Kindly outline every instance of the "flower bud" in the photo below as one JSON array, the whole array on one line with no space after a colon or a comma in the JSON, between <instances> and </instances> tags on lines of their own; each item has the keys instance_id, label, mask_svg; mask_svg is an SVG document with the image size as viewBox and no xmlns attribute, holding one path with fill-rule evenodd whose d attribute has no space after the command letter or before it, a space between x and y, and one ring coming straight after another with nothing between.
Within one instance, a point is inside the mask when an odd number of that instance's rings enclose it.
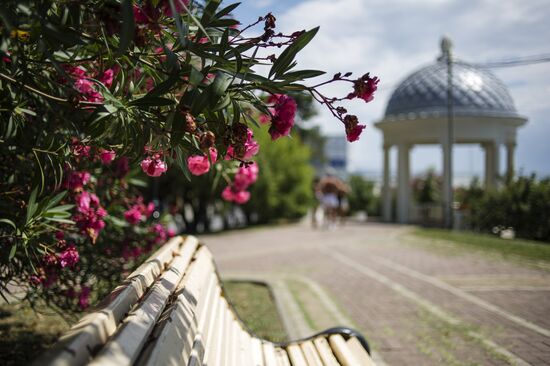
<instances>
[{"instance_id":1,"label":"flower bud","mask_svg":"<svg viewBox=\"0 0 550 366\"><path fill-rule=\"evenodd\" d=\"M194 133L195 132L197 127L196 124L194 117L189 112L185 111L183 114L185 121L185 129L184 127L185 132L192 133Z\"/></svg>"},{"instance_id":2,"label":"flower bud","mask_svg":"<svg viewBox=\"0 0 550 366\"><path fill-rule=\"evenodd\" d=\"M212 131L207 131L201 135L200 138L200 146L202 150L207 150L215 145L215 135Z\"/></svg>"}]
</instances>

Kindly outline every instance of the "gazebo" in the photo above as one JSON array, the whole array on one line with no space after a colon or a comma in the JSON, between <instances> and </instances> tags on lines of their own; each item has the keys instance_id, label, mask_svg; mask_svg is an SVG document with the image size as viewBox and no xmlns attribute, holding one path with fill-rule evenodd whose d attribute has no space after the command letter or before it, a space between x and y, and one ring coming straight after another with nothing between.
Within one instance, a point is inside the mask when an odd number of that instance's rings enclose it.
<instances>
[{"instance_id":1,"label":"gazebo","mask_svg":"<svg viewBox=\"0 0 550 366\"><path fill-rule=\"evenodd\" d=\"M518 114L513 101L505 85L497 77L487 70L453 58L450 51L450 41L444 37L442 44L442 54L435 63L423 67L409 75L399 84L390 97L383 119L375 124L383 133L383 216L386 221L392 221L392 193L390 178L390 149L395 146L398 152L397 173L397 222L407 224L410 220L411 193L410 180L410 151L416 144L441 144L443 153L443 179L445 183L443 197L450 197L452 177L451 160L453 144L480 144L485 151L485 184L487 188L495 187L499 176L500 156L500 146L506 146L507 176L513 176L517 129L527 122L526 118ZM449 145L449 120L451 120L451 129L452 143ZM452 83L448 83L449 73L448 66L452 69L451 77ZM443 202L449 207L452 202ZM452 102L447 96L452 94Z\"/></svg>"}]
</instances>

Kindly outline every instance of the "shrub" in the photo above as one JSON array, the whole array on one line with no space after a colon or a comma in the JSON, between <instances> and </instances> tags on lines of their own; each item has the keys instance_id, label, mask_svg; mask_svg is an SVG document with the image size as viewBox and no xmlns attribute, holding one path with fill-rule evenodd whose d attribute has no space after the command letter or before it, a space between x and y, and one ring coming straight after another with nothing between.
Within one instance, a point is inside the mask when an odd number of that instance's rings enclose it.
<instances>
[{"instance_id":1,"label":"shrub","mask_svg":"<svg viewBox=\"0 0 550 366\"><path fill-rule=\"evenodd\" d=\"M175 166L187 177L211 174L228 179L225 197L236 203L244 203L249 196L250 174L244 184L239 174L251 167L256 143L249 127L255 124L254 116L262 114L273 140L289 134L294 122L295 102L284 94L293 91L304 91L323 104L343 124L350 141L357 140L364 126L337 103L344 99L371 100L379 79L366 75L350 80L350 73L335 75L313 86L304 85L303 80L325 74L316 70L296 70L295 56L316 34L318 28L286 34L276 31L276 18L269 13L250 26L243 26L229 15L238 4L220 7L220 0L198 3L186 0L107 0L73 1L5 0L0 10L0 232L0 293L7 291L7 282L14 281L29 287L28 298L42 296L63 309L86 307L89 294L115 283L140 259L139 253L147 250L166 235L166 229L149 217L150 206L140 200L131 178L119 171L137 168L150 177L160 177ZM351 83L353 90L341 98L324 96L318 88L333 82ZM283 48L278 56L258 51ZM129 257L124 247L136 254ZM265 93L269 94L267 101L259 96ZM263 28L254 34L256 25ZM266 74L258 73L263 66Z\"/></svg>"}]
</instances>

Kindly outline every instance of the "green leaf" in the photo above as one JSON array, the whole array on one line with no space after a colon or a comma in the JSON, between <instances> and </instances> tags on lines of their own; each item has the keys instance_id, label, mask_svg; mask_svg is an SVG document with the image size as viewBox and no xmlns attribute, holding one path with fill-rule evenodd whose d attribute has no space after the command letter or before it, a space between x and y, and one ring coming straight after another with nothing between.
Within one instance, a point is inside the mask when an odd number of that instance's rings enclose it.
<instances>
[{"instance_id":1,"label":"green leaf","mask_svg":"<svg viewBox=\"0 0 550 366\"><path fill-rule=\"evenodd\" d=\"M37 186L32 192L29 199L27 206L26 221L28 223L35 213L37 208L36 199L38 190Z\"/></svg>"},{"instance_id":2,"label":"green leaf","mask_svg":"<svg viewBox=\"0 0 550 366\"><path fill-rule=\"evenodd\" d=\"M142 187L146 187L148 186L147 182L144 181L140 179L134 178L130 178L129 180L128 178L128 183L131 185Z\"/></svg>"},{"instance_id":3,"label":"green leaf","mask_svg":"<svg viewBox=\"0 0 550 366\"><path fill-rule=\"evenodd\" d=\"M238 2L229 5L221 10L217 13L216 13L214 17L217 19L219 19L226 15L227 15L230 13L242 3Z\"/></svg>"},{"instance_id":4,"label":"green leaf","mask_svg":"<svg viewBox=\"0 0 550 366\"><path fill-rule=\"evenodd\" d=\"M289 46L282 52L274 63L269 73L269 77L270 79L273 75L277 78L286 71L294 59L297 53L305 47L314 37L318 31L320 27L316 27L302 34Z\"/></svg>"},{"instance_id":5,"label":"green leaf","mask_svg":"<svg viewBox=\"0 0 550 366\"><path fill-rule=\"evenodd\" d=\"M145 97L157 97L166 93L178 82L177 72L175 75L171 75L165 80L159 84L153 89L149 92L147 94Z\"/></svg>"},{"instance_id":6,"label":"green leaf","mask_svg":"<svg viewBox=\"0 0 550 366\"><path fill-rule=\"evenodd\" d=\"M57 206L47 210L47 212L56 213L61 212L65 212L73 208L76 205L70 204L66 204L68 205L63 205Z\"/></svg>"},{"instance_id":7,"label":"green leaf","mask_svg":"<svg viewBox=\"0 0 550 366\"><path fill-rule=\"evenodd\" d=\"M17 228L14 222L8 219L0 219L0 223L3 223L7 224L11 226L16 230Z\"/></svg>"},{"instance_id":8,"label":"green leaf","mask_svg":"<svg viewBox=\"0 0 550 366\"><path fill-rule=\"evenodd\" d=\"M73 46L77 44L83 44L85 43L81 38L79 34L71 30L66 28L61 30L57 28L57 26L51 23L46 23L42 28L45 35L58 41L59 41L67 46Z\"/></svg>"},{"instance_id":9,"label":"green leaf","mask_svg":"<svg viewBox=\"0 0 550 366\"><path fill-rule=\"evenodd\" d=\"M214 81L211 86L212 93L218 98L224 95L227 89L231 83L231 77L230 77L226 74L221 72L217 72Z\"/></svg>"},{"instance_id":10,"label":"green leaf","mask_svg":"<svg viewBox=\"0 0 550 366\"><path fill-rule=\"evenodd\" d=\"M9 260L13 259L14 255L15 256L17 248L17 244L13 244L10 250L9 255Z\"/></svg>"},{"instance_id":11,"label":"green leaf","mask_svg":"<svg viewBox=\"0 0 550 366\"><path fill-rule=\"evenodd\" d=\"M209 24L215 15L215 13L217 9L221 3L221 0L209 0L204 9L202 17L200 23L203 25L209 25Z\"/></svg>"},{"instance_id":12,"label":"green leaf","mask_svg":"<svg viewBox=\"0 0 550 366\"><path fill-rule=\"evenodd\" d=\"M123 54L128 48L133 40L135 29L135 25L133 9L133 0L122 0L121 5L121 9L122 23L120 41L118 50L117 55Z\"/></svg>"},{"instance_id":13,"label":"green leaf","mask_svg":"<svg viewBox=\"0 0 550 366\"><path fill-rule=\"evenodd\" d=\"M73 225L75 225L75 223L74 221L63 218L57 217L45 217L46 220L55 222L68 224Z\"/></svg>"},{"instance_id":14,"label":"green leaf","mask_svg":"<svg viewBox=\"0 0 550 366\"><path fill-rule=\"evenodd\" d=\"M49 201L45 206L44 210L48 210L53 207L57 204L64 198L67 193L67 191L63 191L58 194L51 199Z\"/></svg>"},{"instance_id":15,"label":"green leaf","mask_svg":"<svg viewBox=\"0 0 550 366\"><path fill-rule=\"evenodd\" d=\"M285 73L287 74L282 75L282 79L287 80L302 80L304 79L317 77L322 75L326 73L327 72L316 70L299 70L301 71L296 71Z\"/></svg>"},{"instance_id":16,"label":"green leaf","mask_svg":"<svg viewBox=\"0 0 550 366\"><path fill-rule=\"evenodd\" d=\"M163 106L172 105L176 103L174 100L169 99L160 97L146 96L141 98L133 100L127 104L131 106L144 107Z\"/></svg>"}]
</instances>

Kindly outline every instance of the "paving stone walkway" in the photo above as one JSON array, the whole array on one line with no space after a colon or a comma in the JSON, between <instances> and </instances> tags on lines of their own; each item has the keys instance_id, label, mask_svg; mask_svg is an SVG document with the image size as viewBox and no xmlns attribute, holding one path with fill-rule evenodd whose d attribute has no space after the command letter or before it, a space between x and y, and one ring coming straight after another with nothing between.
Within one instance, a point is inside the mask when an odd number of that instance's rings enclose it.
<instances>
[{"instance_id":1,"label":"paving stone walkway","mask_svg":"<svg viewBox=\"0 0 550 366\"><path fill-rule=\"evenodd\" d=\"M305 313L306 329L316 331L338 325L352 326L365 334L382 363L390 365L550 365L550 271L467 251L448 250L435 244L425 245L425 240L412 236L410 227L372 223L360 225L350 224L332 231L312 229L305 224L245 230L201 237L212 250L222 276L238 273L246 273L285 281L298 306L293 307ZM329 309L333 317L323 317L324 309Z\"/></svg>"}]
</instances>

